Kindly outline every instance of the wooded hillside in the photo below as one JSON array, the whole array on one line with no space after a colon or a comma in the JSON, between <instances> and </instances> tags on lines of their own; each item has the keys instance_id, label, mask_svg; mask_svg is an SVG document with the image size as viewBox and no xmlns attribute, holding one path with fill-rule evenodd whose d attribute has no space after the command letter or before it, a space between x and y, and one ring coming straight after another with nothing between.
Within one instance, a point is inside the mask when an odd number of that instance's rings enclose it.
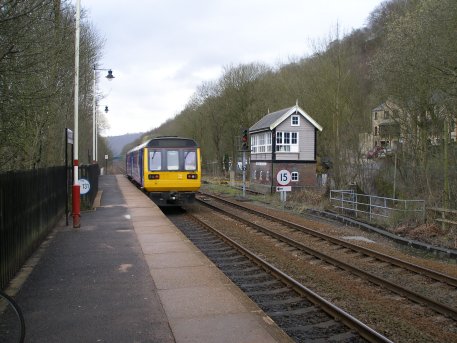
<instances>
[{"instance_id":1,"label":"wooded hillside","mask_svg":"<svg viewBox=\"0 0 457 343\"><path fill-rule=\"evenodd\" d=\"M355 182L368 192L388 196L393 194L394 182L397 197L426 199L432 205L457 207L457 160L456 143L451 141L450 131L455 130L457 106L457 2L453 0L391 0L383 3L369 16L367 26L343 36L338 27L331 29L327 38L314 44L312 54L279 66L264 65L254 61L248 64L226 66L219 79L201 84L179 115L146 135L178 135L196 139L202 147L204 164L216 166L222 173L224 160L238 161L241 132L269 112L293 106L296 102L324 128L318 137L318 155L331 161L330 179L336 188ZM74 10L71 0L9 0L0 3L0 172L22 169L29 169L63 164L65 128L73 128L74 56ZM81 23L79 124L80 163L91 162L92 134L93 67L97 67L104 44L83 11ZM360 143L360 134L372 133L371 110L388 100L401 109L394 119L400 128L402 149L381 161L368 161ZM107 153L105 141L99 137L99 156ZM103 97L96 89L97 99Z\"/></svg>"},{"instance_id":2,"label":"wooded hillside","mask_svg":"<svg viewBox=\"0 0 457 343\"><path fill-rule=\"evenodd\" d=\"M457 2L450 0L394 0L384 2L370 15L367 26L343 37L338 27L330 32L326 40L315 44L313 54L277 67L255 63L227 66L219 80L202 83L184 109L173 119L147 134L147 136L171 134L195 138L202 145L204 163L217 165L222 172L224 157L235 161L239 158L240 133L269 112L293 106L296 102L325 129L318 136L318 155L330 159L333 165L330 174L334 187L338 188L356 182L369 192L385 196L392 196L394 179L394 156L388 157L374 165L360 149L359 134L371 132L371 110L388 100L398 105L403 111L394 120L402 126L402 150L396 153L396 197L426 199L430 203L456 206L457 190L456 158L456 142L450 142L450 133L456 123L457 82Z\"/></svg>"}]
</instances>

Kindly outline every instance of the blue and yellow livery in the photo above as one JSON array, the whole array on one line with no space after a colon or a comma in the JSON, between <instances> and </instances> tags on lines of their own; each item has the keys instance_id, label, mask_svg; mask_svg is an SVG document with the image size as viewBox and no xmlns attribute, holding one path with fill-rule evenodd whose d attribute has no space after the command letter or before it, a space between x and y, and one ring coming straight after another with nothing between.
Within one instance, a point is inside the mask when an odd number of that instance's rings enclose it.
<instances>
[{"instance_id":1,"label":"blue and yellow livery","mask_svg":"<svg viewBox=\"0 0 457 343\"><path fill-rule=\"evenodd\" d=\"M181 205L193 201L196 193L199 189L201 185L201 170L200 149L197 143L193 139L167 136L152 139L128 151L126 155L126 173L129 179L137 184L160 206L166 206Z\"/></svg>"}]
</instances>

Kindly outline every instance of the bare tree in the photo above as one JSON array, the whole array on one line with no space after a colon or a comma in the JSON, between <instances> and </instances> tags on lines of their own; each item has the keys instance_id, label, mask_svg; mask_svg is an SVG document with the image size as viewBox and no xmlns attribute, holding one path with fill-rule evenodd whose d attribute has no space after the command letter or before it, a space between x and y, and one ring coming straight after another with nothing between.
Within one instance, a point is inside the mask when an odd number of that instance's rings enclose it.
<instances>
[{"instance_id":1,"label":"bare tree","mask_svg":"<svg viewBox=\"0 0 457 343\"><path fill-rule=\"evenodd\" d=\"M373 64L374 73L381 92L390 96L403 110L403 132L410 170L415 173L415 183L413 188L424 194L432 201L442 197L443 206L448 206L450 199L449 156L448 152L449 124L455 117L457 66L455 60L455 54L457 50L456 38L457 5L452 1L424 1L409 9L408 14L392 19L386 31L385 45L378 52ZM435 173L435 163L437 154L441 154L442 173ZM436 192L439 182L444 189L444 193ZM440 144L442 148L440 153L437 148Z\"/></svg>"},{"instance_id":2,"label":"bare tree","mask_svg":"<svg viewBox=\"0 0 457 343\"><path fill-rule=\"evenodd\" d=\"M2 2L0 16L0 171L35 168L63 163L65 127L72 127L73 82L74 30L74 10L69 1L55 0L30 0L26 1L11 0ZM92 67L99 57L102 43L83 15L82 25L81 54L81 109L80 124L81 128L80 151L87 151L90 143L92 87ZM89 137L83 137L86 132Z\"/></svg>"}]
</instances>

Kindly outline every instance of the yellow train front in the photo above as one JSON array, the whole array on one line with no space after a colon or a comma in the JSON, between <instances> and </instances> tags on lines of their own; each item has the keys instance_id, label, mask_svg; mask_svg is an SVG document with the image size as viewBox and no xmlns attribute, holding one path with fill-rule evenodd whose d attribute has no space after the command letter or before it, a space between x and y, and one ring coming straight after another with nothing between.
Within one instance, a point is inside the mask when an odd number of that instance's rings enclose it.
<instances>
[{"instance_id":1,"label":"yellow train front","mask_svg":"<svg viewBox=\"0 0 457 343\"><path fill-rule=\"evenodd\" d=\"M126 171L128 178L140 186L150 197L154 202L160 206L177 206L192 202L195 198L195 193L200 189L201 183L201 168L200 149L198 145L194 140L186 138L166 136L152 139L130 150L126 155Z\"/></svg>"}]
</instances>

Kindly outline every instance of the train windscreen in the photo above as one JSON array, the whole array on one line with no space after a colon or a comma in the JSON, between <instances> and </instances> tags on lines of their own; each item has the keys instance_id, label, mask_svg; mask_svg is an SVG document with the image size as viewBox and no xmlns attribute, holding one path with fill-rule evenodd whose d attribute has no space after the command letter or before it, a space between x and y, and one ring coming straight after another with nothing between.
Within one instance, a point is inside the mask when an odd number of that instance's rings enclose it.
<instances>
[{"instance_id":1,"label":"train windscreen","mask_svg":"<svg viewBox=\"0 0 457 343\"><path fill-rule=\"evenodd\" d=\"M194 149L162 149L158 150L154 149L149 149L148 154L149 167L149 171L197 171L197 151Z\"/></svg>"}]
</instances>

